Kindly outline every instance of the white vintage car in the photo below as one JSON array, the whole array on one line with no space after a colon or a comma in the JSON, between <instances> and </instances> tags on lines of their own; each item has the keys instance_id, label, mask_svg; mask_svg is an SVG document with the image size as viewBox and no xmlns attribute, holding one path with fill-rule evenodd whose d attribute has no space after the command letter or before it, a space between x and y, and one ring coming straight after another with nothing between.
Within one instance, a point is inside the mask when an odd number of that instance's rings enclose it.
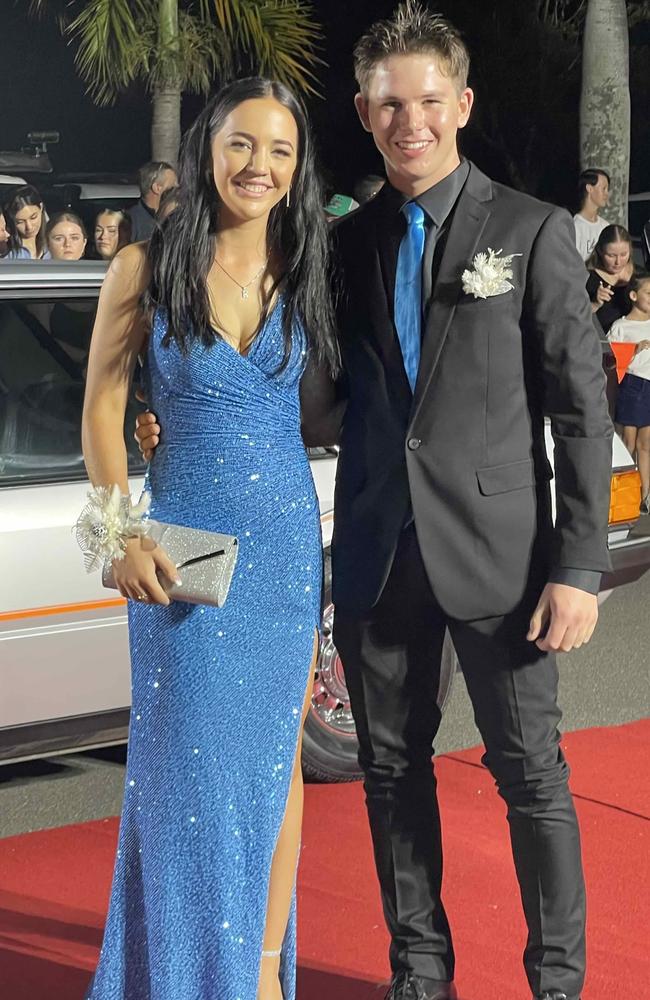
<instances>
[{"instance_id":1,"label":"white vintage car","mask_svg":"<svg viewBox=\"0 0 650 1000\"><path fill-rule=\"evenodd\" d=\"M116 593L103 589L98 574L87 575L70 529L84 504L88 485L81 452L80 427L86 363L99 290L106 270L103 263L3 262L0 270L0 763L114 744L127 740L130 686L125 601ZM329 549L332 532L336 450L310 449L311 465L319 497L325 561L323 640L305 736L303 762L306 775L323 780L349 780L358 776L356 737L341 663L331 639L332 614ZM604 594L612 587L639 577L650 565L650 538L629 535L638 515L639 481L632 460L619 439L614 439L610 543L615 569L603 582ZM125 419L133 494L140 492L143 465L131 435L138 404L133 399ZM439 698L444 704L457 666L453 647L447 642ZM264 663L260 663L258 697L264 699Z\"/></svg>"}]
</instances>

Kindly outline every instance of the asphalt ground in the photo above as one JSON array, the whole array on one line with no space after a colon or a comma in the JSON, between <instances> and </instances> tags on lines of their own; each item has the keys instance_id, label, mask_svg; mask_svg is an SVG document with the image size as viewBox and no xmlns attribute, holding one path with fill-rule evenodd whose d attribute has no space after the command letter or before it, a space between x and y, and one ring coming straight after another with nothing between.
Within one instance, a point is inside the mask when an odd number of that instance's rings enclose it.
<instances>
[{"instance_id":1,"label":"asphalt ground","mask_svg":"<svg viewBox=\"0 0 650 1000\"><path fill-rule=\"evenodd\" d=\"M560 657L560 703L564 713L562 728L566 731L594 726L618 725L650 715L650 576L650 571L637 582L617 589L601 608L600 623L589 646ZM120 812L124 777L125 747L96 751L0 767L0 837L116 815ZM469 699L461 675L457 675L436 743L436 753L443 753L476 745L481 740L474 725Z\"/></svg>"}]
</instances>

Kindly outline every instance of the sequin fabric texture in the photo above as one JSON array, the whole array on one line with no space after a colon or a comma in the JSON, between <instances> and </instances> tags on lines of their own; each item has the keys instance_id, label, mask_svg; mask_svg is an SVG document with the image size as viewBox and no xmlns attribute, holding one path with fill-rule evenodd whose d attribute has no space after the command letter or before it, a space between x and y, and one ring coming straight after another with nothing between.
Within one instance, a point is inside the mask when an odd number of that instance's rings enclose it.
<instances>
[{"instance_id":1,"label":"sequin fabric texture","mask_svg":"<svg viewBox=\"0 0 650 1000\"><path fill-rule=\"evenodd\" d=\"M160 418L163 433L147 478L152 494L151 516L164 521L233 534L239 538L238 563L226 604L221 609L173 603L167 608L128 602L133 694L125 793L113 886L100 961L88 995L89 1000L256 1000L271 862L284 815L319 616L322 554L317 496L300 434L299 380L304 366L304 340L298 331L287 368L275 375L283 350L281 303L271 314L245 358L218 338L210 349L198 344L184 357L175 345L163 347L164 317L157 315L150 340L147 373L152 408ZM295 999L295 902L283 948L281 970L285 1000Z\"/></svg>"}]
</instances>

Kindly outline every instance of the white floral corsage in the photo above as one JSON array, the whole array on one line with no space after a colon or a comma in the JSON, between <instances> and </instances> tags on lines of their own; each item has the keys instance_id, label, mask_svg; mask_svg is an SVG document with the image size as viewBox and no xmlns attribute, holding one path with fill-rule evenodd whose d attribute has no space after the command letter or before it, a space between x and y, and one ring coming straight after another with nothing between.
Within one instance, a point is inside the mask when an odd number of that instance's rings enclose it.
<instances>
[{"instance_id":1,"label":"white floral corsage","mask_svg":"<svg viewBox=\"0 0 650 1000\"><path fill-rule=\"evenodd\" d=\"M513 285L509 279L513 278L512 263L514 258L523 254L517 253L501 257L502 250L495 251L488 247L487 253L483 252L479 253L474 257L472 270L466 269L462 275L462 287L464 292L482 299L503 294L513 289Z\"/></svg>"},{"instance_id":2,"label":"white floral corsage","mask_svg":"<svg viewBox=\"0 0 650 1000\"><path fill-rule=\"evenodd\" d=\"M126 541L130 538L146 535L150 526L143 519L150 505L150 494L144 493L138 504L132 505L130 495L123 496L117 484L110 487L97 487L88 493L88 502L82 511L74 527L76 539L84 554L86 572L103 568L104 564L123 557L126 547Z\"/></svg>"}]
</instances>

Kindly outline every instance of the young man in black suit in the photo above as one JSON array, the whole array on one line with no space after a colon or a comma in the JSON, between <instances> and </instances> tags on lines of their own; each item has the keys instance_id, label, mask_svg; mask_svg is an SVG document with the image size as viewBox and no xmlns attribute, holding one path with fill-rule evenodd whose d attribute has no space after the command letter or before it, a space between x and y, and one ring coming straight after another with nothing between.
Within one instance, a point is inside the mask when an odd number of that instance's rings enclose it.
<instances>
[{"instance_id":1,"label":"young man in black suit","mask_svg":"<svg viewBox=\"0 0 650 1000\"><path fill-rule=\"evenodd\" d=\"M357 111L384 158L388 182L372 201L336 228L344 290L338 310L347 399L337 476L333 557L335 640L343 659L358 734L377 869L391 942L392 981L386 1000L450 1000L455 997L453 944L441 897L442 847L431 753L440 718L436 699L445 626L453 638L486 749L485 760L507 805L514 859L529 933L523 960L533 996L545 1000L579 1000L585 965L585 905L578 825L567 783L568 769L559 745L556 654L588 642L596 623L600 574L609 567L606 543L612 432L605 399L601 357L569 214L493 182L458 154L457 131L468 122L474 96L467 86L468 53L452 25L407 1L389 22L373 25L356 46ZM553 521L544 437L544 416L550 417L555 447L556 513ZM138 432L143 450L155 446L160 429L148 413Z\"/></svg>"},{"instance_id":2,"label":"young man in black suit","mask_svg":"<svg viewBox=\"0 0 650 1000\"><path fill-rule=\"evenodd\" d=\"M348 400L338 465L333 548L334 638L343 660L359 741L376 862L391 942L392 981L389 1000L454 997L454 950L441 897L442 853L431 749L440 720L436 699L445 626L454 642L486 749L485 760L507 805L514 858L528 927L524 964L534 998L577 1000L583 985L585 903L578 828L558 733L556 654L588 642L596 623L600 573L609 567L606 543L612 432L605 399L601 357L569 214L495 183L458 154L457 133L468 122L474 95L467 86L468 52L454 27L414 3L405 3L390 21L372 26L355 48L358 114L384 159L388 182L374 200L338 227L338 250L345 287L339 322ZM553 524L544 436L544 416L550 417L555 447L556 517Z\"/></svg>"}]
</instances>

